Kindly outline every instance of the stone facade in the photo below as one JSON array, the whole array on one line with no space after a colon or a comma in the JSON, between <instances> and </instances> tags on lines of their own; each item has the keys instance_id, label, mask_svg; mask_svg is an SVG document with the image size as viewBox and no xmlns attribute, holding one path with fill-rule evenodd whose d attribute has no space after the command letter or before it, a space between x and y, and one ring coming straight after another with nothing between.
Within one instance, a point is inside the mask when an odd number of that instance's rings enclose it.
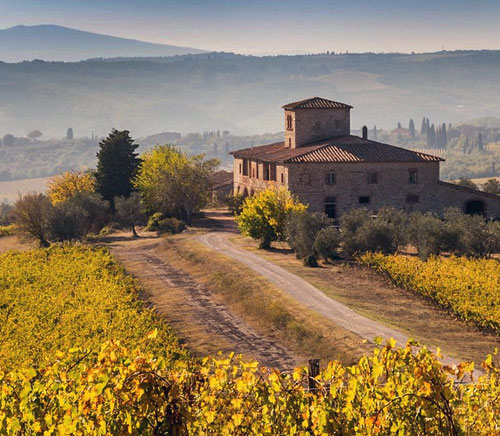
<instances>
[{"instance_id":1,"label":"stone facade","mask_svg":"<svg viewBox=\"0 0 500 436\"><path fill-rule=\"evenodd\" d=\"M349 135L349 106L327 100L315 98L305 102L307 109L296 109L293 104L285 106L285 142L232 152L234 159L234 192L244 195L251 195L270 186L285 187L298 197L303 203L308 204L311 211L323 212L336 219L353 208L365 207L375 212L386 205L406 212L419 211L431 211L441 216L446 208L455 207L467 213L481 213L492 219L500 218L500 197L491 194L439 181L440 158ZM330 105L339 107L316 108ZM329 137L326 141L324 135Z\"/></svg>"},{"instance_id":2,"label":"stone facade","mask_svg":"<svg viewBox=\"0 0 500 436\"><path fill-rule=\"evenodd\" d=\"M341 108L339 109L303 109L289 110L285 109L285 145L291 148L295 148L303 146L313 142L337 136L350 135L350 108Z\"/></svg>"}]
</instances>

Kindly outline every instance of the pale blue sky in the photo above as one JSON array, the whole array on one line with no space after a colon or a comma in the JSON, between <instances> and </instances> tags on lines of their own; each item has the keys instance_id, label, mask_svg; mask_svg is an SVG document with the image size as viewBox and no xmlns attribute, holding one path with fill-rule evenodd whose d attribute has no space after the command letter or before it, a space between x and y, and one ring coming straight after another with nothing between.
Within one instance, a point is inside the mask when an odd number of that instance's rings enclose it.
<instances>
[{"instance_id":1,"label":"pale blue sky","mask_svg":"<svg viewBox=\"0 0 500 436\"><path fill-rule=\"evenodd\" d=\"M392 0L231 0L0 0L0 29L20 24L57 24L102 33L156 42L188 46L220 51L232 51L242 53L271 53L316 52L330 50L342 52L383 51L435 51L443 49L500 48L500 0L424 0L411 2Z\"/></svg>"}]
</instances>

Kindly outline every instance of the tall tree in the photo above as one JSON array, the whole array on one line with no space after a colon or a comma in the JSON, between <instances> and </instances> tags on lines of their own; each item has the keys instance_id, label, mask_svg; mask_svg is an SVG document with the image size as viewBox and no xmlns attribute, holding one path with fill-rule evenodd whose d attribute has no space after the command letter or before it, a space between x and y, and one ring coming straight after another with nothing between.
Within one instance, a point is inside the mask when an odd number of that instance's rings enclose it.
<instances>
[{"instance_id":1,"label":"tall tree","mask_svg":"<svg viewBox=\"0 0 500 436\"><path fill-rule=\"evenodd\" d=\"M66 136L68 140L72 140L74 137L73 130L71 127L67 129L67 131Z\"/></svg>"},{"instance_id":2,"label":"tall tree","mask_svg":"<svg viewBox=\"0 0 500 436\"><path fill-rule=\"evenodd\" d=\"M373 131L373 140L375 140L376 142L377 138L377 128L378 127L374 126Z\"/></svg>"},{"instance_id":3,"label":"tall tree","mask_svg":"<svg viewBox=\"0 0 500 436\"><path fill-rule=\"evenodd\" d=\"M482 134L480 131L478 134L478 149L481 151L485 150L484 149L484 144Z\"/></svg>"},{"instance_id":4,"label":"tall tree","mask_svg":"<svg viewBox=\"0 0 500 436\"><path fill-rule=\"evenodd\" d=\"M427 130L426 119L427 118L423 117L420 134L423 136L426 136L427 134Z\"/></svg>"},{"instance_id":5,"label":"tall tree","mask_svg":"<svg viewBox=\"0 0 500 436\"><path fill-rule=\"evenodd\" d=\"M409 124L410 137L413 139L415 138L415 133L416 135L415 129L415 125L413 119L410 119Z\"/></svg>"},{"instance_id":6,"label":"tall tree","mask_svg":"<svg viewBox=\"0 0 500 436\"><path fill-rule=\"evenodd\" d=\"M109 202L114 212L114 197L129 197L133 189L132 181L137 172L140 160L135 152L138 146L131 137L128 130L119 131L113 130L107 137L99 143L100 148L97 154L98 161L95 175L96 183L96 190L102 197Z\"/></svg>"},{"instance_id":7,"label":"tall tree","mask_svg":"<svg viewBox=\"0 0 500 436\"><path fill-rule=\"evenodd\" d=\"M442 143L442 147L445 148L447 147L448 141L447 134L447 130L446 123L442 123L441 129Z\"/></svg>"},{"instance_id":8,"label":"tall tree","mask_svg":"<svg viewBox=\"0 0 500 436\"><path fill-rule=\"evenodd\" d=\"M399 129L403 128L402 127L401 122L398 122L397 127Z\"/></svg>"}]
</instances>

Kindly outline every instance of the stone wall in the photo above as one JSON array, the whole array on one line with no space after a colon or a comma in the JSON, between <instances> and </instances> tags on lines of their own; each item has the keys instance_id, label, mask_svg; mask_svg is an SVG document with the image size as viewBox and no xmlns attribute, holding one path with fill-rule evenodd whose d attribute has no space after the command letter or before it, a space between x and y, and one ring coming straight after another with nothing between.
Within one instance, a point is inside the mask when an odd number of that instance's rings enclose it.
<instances>
[{"instance_id":1,"label":"stone wall","mask_svg":"<svg viewBox=\"0 0 500 436\"><path fill-rule=\"evenodd\" d=\"M264 180L265 163L253 160L250 161L239 158L235 158L233 175L234 179L234 193L237 193L245 195L251 195L259 190L263 190L270 186L283 186L288 188L288 170L284 165L276 164L276 173L275 180ZM249 170L247 175L243 175L243 169L246 160ZM253 174L256 177L252 177ZM259 177L257 178L257 173Z\"/></svg>"},{"instance_id":2,"label":"stone wall","mask_svg":"<svg viewBox=\"0 0 500 436\"><path fill-rule=\"evenodd\" d=\"M350 135L350 109L346 108L339 108L337 109L309 109L285 110L285 145L294 148L317 141L337 136ZM292 130L287 128L287 117L292 115Z\"/></svg>"},{"instance_id":3,"label":"stone wall","mask_svg":"<svg viewBox=\"0 0 500 436\"><path fill-rule=\"evenodd\" d=\"M374 211L386 205L409 213L413 211L432 212L442 215L444 210L449 207L457 207L464 212L468 201L481 201L484 205L485 215L490 218L500 218L500 197L439 181L439 162L397 163L385 163L371 162L319 164L312 163L278 164L276 171L276 181L268 181L263 178L264 163L255 161L250 164L251 173L257 174L257 166L259 170L259 179L241 174L239 170L242 159L234 159L234 192L250 195L269 186L284 186L297 196L302 203L308 204L311 211L325 212L325 200L335 198L336 219L353 208L366 207ZM335 184L326 184L326 173L335 173ZM410 171L417 171L417 183L410 183ZM374 181L373 174L375 174L376 183L368 183ZM368 204L359 200L368 200Z\"/></svg>"},{"instance_id":4,"label":"stone wall","mask_svg":"<svg viewBox=\"0 0 500 436\"><path fill-rule=\"evenodd\" d=\"M360 163L304 164L288 164L289 176L289 189L298 196L301 201L307 203L312 211L324 212L325 199L330 196L335 198L337 217L354 208L366 207L374 211L384 206L390 206L410 212L414 210L429 210L433 209L434 200L431 195L438 185L439 175L439 162L403 163L378 163L358 162ZM335 173L335 184L327 184L325 178L328 172ZM409 180L410 171L417 171L417 184L412 184ZM369 183L369 177L373 177L375 173L376 183ZM368 198L368 203L360 203L360 197Z\"/></svg>"}]
</instances>

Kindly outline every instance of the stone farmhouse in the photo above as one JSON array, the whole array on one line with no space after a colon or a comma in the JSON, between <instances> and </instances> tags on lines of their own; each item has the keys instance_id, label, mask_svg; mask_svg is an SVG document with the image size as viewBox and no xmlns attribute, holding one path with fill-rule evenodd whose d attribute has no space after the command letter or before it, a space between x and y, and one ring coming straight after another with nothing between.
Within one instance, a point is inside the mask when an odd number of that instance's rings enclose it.
<instances>
[{"instance_id":1,"label":"stone farmhouse","mask_svg":"<svg viewBox=\"0 0 500 436\"><path fill-rule=\"evenodd\" d=\"M466 213L481 214L489 218L500 218L500 197L490 194L445 182L439 180L439 168L442 158L374 141L367 139L367 127L363 128L362 137L350 135L350 105L317 97L284 105L285 141L231 152L234 157L234 192L247 196L270 186L286 187L304 203L309 205L309 210L326 213L329 217L337 219L344 213L354 208L365 207L375 211L384 206L390 206L407 212L416 211L432 211L440 216L447 207L457 207Z\"/></svg>"}]
</instances>

